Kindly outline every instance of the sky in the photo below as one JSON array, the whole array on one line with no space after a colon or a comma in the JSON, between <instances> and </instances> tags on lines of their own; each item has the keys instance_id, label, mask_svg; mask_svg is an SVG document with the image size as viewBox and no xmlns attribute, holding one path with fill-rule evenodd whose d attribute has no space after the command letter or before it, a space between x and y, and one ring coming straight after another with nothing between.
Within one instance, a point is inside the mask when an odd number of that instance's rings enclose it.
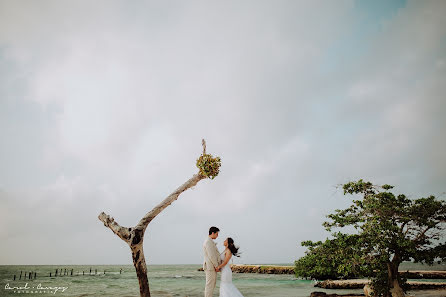
<instances>
[{"instance_id":1,"label":"sky","mask_svg":"<svg viewBox=\"0 0 446 297\"><path fill-rule=\"evenodd\" d=\"M303 240L322 240L331 235L321 226L330 212L349 206L352 197L344 196L337 185L362 178L374 183L395 185L395 191L416 198L433 195L446 200L446 34L445 1L27 1L0 1L0 264L132 264L130 248L97 219L103 210L123 226L134 226L144 214L197 172L195 163L201 152L201 139L206 138L208 152L222 158L221 174L213 180L204 180L184 193L149 225L145 235L144 250L148 264L202 264L202 244L211 225L221 229L217 243L220 251L225 238L232 237L243 254L234 263L290 263L304 255Z\"/></svg>"}]
</instances>

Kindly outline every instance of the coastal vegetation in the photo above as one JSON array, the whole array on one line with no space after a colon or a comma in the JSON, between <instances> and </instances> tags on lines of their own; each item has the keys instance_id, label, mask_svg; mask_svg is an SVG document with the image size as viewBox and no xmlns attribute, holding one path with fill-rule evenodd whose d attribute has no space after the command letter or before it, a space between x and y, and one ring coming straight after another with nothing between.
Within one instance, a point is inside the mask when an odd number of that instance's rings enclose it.
<instances>
[{"instance_id":1,"label":"coastal vegetation","mask_svg":"<svg viewBox=\"0 0 446 297\"><path fill-rule=\"evenodd\" d=\"M297 277L309 277L317 279L340 279L362 277L367 277L371 279L370 285L374 296L397 297L403 296L406 289L406 278L398 272L399 265L404 261L410 261L429 264L446 260L446 246L444 232L446 225L446 202L431 196L425 198L411 199L402 194L396 195L392 192L393 186L387 185L379 186L360 180L342 185L344 195L354 195L358 199L353 199L350 207L342 210L338 210L327 216L329 220L322 225L332 233L333 238L318 242L306 241L300 243L308 248L305 256L295 261L295 272ZM349 233L333 232L346 227L354 231Z\"/></svg>"},{"instance_id":2,"label":"coastal vegetation","mask_svg":"<svg viewBox=\"0 0 446 297\"><path fill-rule=\"evenodd\" d=\"M150 297L150 292L147 274L147 266L145 260L143 249L143 241L146 229L149 223L166 208L176 200L178 199L179 195L188 189L194 186L203 179L209 178L214 179L219 173L219 169L221 165L221 161L219 157L214 157L206 152L206 144L204 138L202 141L203 151L202 155L198 158L196 162L199 172L194 175L182 185L145 215L138 223L135 227L124 227L120 225L111 217L103 212L98 216L99 220L103 222L105 226L109 228L119 237L128 244L131 250L134 265L138 279L140 288L140 297Z\"/></svg>"}]
</instances>

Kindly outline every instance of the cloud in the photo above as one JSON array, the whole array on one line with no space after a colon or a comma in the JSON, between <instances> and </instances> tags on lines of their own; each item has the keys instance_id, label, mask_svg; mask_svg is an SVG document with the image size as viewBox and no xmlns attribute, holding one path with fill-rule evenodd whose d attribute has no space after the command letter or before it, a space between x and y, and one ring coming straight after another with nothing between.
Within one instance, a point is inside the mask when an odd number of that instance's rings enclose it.
<instances>
[{"instance_id":1,"label":"cloud","mask_svg":"<svg viewBox=\"0 0 446 297\"><path fill-rule=\"evenodd\" d=\"M349 204L334 188L336 184L359 178L394 184L403 192L416 195L444 192L446 160L443 153L445 120L442 114L445 72L443 3L415 1L376 16L350 1L333 3L321 2L248 2L204 3L200 2L138 3L101 2L60 4L46 1L25 6L17 2L2 2L0 9L0 58L1 136L6 140L0 151L4 166L0 171L1 182L2 224L16 227L2 230L8 244L2 247L2 255L13 253L13 247L30 242L27 237L45 230L53 231L32 238L36 245L35 253L22 261L37 263L72 261L48 243L56 232L75 262L130 263L128 251L96 218L100 210L109 213L121 224L130 226L195 172L195 161L201 151L201 138L206 138L209 152L222 158L221 174L213 181L204 181L185 193L151 224L145 246L156 263L200 263L201 240L210 225L217 225L243 245L245 262L291 262L304 252L297 245L304 239L321 239L327 235L320 225L327 213ZM284 247L282 252L271 256L269 246L261 244L265 238ZM181 254L167 255L164 246L176 246L182 242ZM90 253L75 252L88 242L93 246ZM376 26L373 31L365 25L371 21ZM52 258L43 257L51 247ZM22 218L30 218L36 223L31 225Z\"/></svg>"}]
</instances>

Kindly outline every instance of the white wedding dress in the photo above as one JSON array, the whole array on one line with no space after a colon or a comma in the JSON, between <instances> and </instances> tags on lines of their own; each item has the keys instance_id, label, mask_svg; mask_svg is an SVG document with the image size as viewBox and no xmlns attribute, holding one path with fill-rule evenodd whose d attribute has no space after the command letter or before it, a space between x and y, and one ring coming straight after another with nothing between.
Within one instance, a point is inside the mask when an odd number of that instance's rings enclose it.
<instances>
[{"instance_id":1,"label":"white wedding dress","mask_svg":"<svg viewBox=\"0 0 446 297\"><path fill-rule=\"evenodd\" d=\"M221 271L220 292L220 297L243 297L243 296L235 286L233 285L232 280L232 271L228 261L227 265L224 266ZM225 254L224 251L221 255L222 262L225 258Z\"/></svg>"}]
</instances>

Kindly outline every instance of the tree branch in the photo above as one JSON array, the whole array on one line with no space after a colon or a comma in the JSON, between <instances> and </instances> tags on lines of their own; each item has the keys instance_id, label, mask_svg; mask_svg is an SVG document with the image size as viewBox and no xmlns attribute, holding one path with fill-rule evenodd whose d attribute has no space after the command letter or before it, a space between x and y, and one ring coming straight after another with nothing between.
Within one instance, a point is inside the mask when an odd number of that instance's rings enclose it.
<instances>
[{"instance_id":1,"label":"tree branch","mask_svg":"<svg viewBox=\"0 0 446 297\"><path fill-rule=\"evenodd\" d=\"M203 153L204 156L206 153L206 143L204 139L202 139Z\"/></svg>"},{"instance_id":2,"label":"tree branch","mask_svg":"<svg viewBox=\"0 0 446 297\"><path fill-rule=\"evenodd\" d=\"M199 174L195 174L195 175L178 188L171 194L144 216L135 227L135 229L142 230L146 229L148 224L160 213L167 207L175 201L181 193L194 186L201 180L205 178L205 177Z\"/></svg>"},{"instance_id":3,"label":"tree branch","mask_svg":"<svg viewBox=\"0 0 446 297\"><path fill-rule=\"evenodd\" d=\"M415 241L415 243L419 241L429 229L435 228L435 226L433 227L428 227L423 231L419 234L418 235L413 241L414 243Z\"/></svg>"},{"instance_id":4,"label":"tree branch","mask_svg":"<svg viewBox=\"0 0 446 297\"><path fill-rule=\"evenodd\" d=\"M98 217L100 221L102 221L106 227L110 228L113 232L123 240L128 243L130 242L130 232L131 228L127 228L119 225L117 222L115 222L113 217L111 217L103 212L98 216Z\"/></svg>"},{"instance_id":5,"label":"tree branch","mask_svg":"<svg viewBox=\"0 0 446 297\"><path fill-rule=\"evenodd\" d=\"M180 194L190 188L194 186L201 180L206 178L206 177L198 173L191 178L178 188L171 194L144 216L135 227L135 229L140 230L144 232L148 225L155 217L176 200L177 200ZM206 143L204 139L202 139L203 155L206 154Z\"/></svg>"}]
</instances>

